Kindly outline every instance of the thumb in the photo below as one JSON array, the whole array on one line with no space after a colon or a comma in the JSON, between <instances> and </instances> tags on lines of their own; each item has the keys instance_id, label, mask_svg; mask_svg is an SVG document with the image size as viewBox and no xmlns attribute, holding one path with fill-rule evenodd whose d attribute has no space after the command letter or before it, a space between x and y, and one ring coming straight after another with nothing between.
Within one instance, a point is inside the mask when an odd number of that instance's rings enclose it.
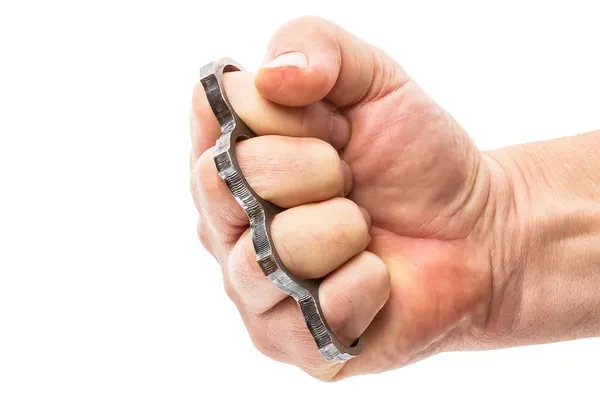
<instances>
[{"instance_id":1,"label":"thumb","mask_svg":"<svg viewBox=\"0 0 600 400\"><path fill-rule=\"evenodd\" d=\"M329 21L314 17L304 17L292 21L281 27L272 38L267 50L266 61L259 70L255 79L255 85L262 96L276 103L288 106L304 106L325 99L340 108L354 105L384 96L405 84L410 78L395 61L382 51L368 44Z\"/></svg>"}]
</instances>

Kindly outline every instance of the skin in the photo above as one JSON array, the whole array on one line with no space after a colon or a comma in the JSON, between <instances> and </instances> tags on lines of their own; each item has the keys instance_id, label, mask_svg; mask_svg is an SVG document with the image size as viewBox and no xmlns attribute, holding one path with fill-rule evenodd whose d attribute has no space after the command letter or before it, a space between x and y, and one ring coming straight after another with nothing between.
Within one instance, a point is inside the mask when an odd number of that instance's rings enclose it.
<instances>
[{"instance_id":1,"label":"skin","mask_svg":"<svg viewBox=\"0 0 600 400\"><path fill-rule=\"evenodd\" d=\"M256 262L246 216L216 172L212 150L220 131L200 84L194 89L192 115L191 190L199 213L198 230L201 243L222 265L225 290L237 307L256 348L273 359L296 365L321 381L335 381L355 375L392 370L443 351L475 350L572 339L600 334L600 132L481 153L460 125L422 90L393 59L330 22L315 18L300 18L281 27L270 40L264 64L257 73L231 72L224 76L224 87L236 112L259 137L237 143L238 161L249 183L260 196L286 209L273 220L272 230L275 246L291 273L304 278L326 277L319 292L325 317L340 339L349 345L361 334L365 343L362 354L346 363L329 363L319 354L294 300L284 295L263 275Z\"/></svg>"}]
</instances>

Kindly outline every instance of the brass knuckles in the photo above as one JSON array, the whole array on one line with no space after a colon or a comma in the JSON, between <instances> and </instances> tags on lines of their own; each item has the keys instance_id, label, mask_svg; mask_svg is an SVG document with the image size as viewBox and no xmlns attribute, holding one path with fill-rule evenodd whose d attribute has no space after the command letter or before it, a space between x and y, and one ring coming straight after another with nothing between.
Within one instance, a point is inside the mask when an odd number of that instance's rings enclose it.
<instances>
[{"instance_id":1,"label":"brass knuckles","mask_svg":"<svg viewBox=\"0 0 600 400\"><path fill-rule=\"evenodd\" d=\"M257 261L266 276L280 289L295 299L301 310L307 326L323 356L332 361L345 362L358 355L363 344L359 337L351 347L342 344L331 330L324 317L320 305L318 292L321 280L298 280L287 269L276 251L270 232L270 224L273 217L283 209L259 197L250 186L240 170L235 153L235 143L239 140L251 138L256 136L238 116L229 102L222 85L222 77L224 73L234 71L243 71L242 67L236 62L226 57L218 61L208 64L200 69L200 80L205 90L208 101L221 127L221 134L217 141L214 159L219 174L226 183L237 202L241 205L248 215L253 243L257 256Z\"/></svg>"}]
</instances>

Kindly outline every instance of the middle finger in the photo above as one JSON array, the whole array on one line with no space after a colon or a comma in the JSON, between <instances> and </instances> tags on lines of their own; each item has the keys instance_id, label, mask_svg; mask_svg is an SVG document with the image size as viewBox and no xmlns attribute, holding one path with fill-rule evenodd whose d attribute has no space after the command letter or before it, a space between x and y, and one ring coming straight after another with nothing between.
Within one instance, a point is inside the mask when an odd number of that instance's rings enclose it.
<instances>
[{"instance_id":1,"label":"middle finger","mask_svg":"<svg viewBox=\"0 0 600 400\"><path fill-rule=\"evenodd\" d=\"M283 208L290 208L298 205L326 200L347 194L351 187L350 169L332 146L321 140L313 138L298 138L273 135L249 139L236 144L236 152L240 167L248 183L260 197ZM239 236L240 230L248 225L248 216L234 198L226 184L218 174L213 158L213 150L209 149L199 159L194 169L192 177L192 192L197 208L202 211L213 231L227 247L233 244Z\"/></svg>"}]
</instances>

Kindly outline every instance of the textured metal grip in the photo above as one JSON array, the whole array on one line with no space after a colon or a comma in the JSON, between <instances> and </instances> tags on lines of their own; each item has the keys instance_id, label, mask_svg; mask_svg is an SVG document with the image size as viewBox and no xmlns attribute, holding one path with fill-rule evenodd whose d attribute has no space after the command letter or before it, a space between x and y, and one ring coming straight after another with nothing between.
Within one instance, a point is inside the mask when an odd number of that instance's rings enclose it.
<instances>
[{"instance_id":1,"label":"textured metal grip","mask_svg":"<svg viewBox=\"0 0 600 400\"><path fill-rule=\"evenodd\" d=\"M238 140L248 139L256 136L238 116L229 102L222 85L222 75L227 72L244 70L241 66L231 59L225 58L218 61L208 64L201 68L200 79L206 93L208 101L221 127L221 134L217 141L214 158L218 172L229 188L232 194L248 215L253 243L257 256L257 261L264 273L276 286L296 300L304 317L307 326L314 339L319 350L328 360L344 362L358 355L362 345L360 338L350 347L341 343L328 326L320 306L318 291L321 280L298 280L287 269L276 251L270 232L271 219L283 209L263 199L254 192L240 170L235 153L235 145Z\"/></svg>"}]
</instances>

